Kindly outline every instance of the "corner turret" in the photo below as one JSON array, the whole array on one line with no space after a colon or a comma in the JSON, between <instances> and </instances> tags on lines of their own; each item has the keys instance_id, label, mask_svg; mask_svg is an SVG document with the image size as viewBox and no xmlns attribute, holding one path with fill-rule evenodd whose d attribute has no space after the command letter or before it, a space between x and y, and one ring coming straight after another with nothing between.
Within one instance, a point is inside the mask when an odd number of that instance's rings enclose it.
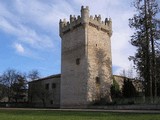
<instances>
[{"instance_id":1,"label":"corner turret","mask_svg":"<svg viewBox=\"0 0 160 120\"><path fill-rule=\"evenodd\" d=\"M89 21L89 7L87 5L85 9L83 5L81 8L81 16L82 24L87 24Z\"/></svg>"}]
</instances>

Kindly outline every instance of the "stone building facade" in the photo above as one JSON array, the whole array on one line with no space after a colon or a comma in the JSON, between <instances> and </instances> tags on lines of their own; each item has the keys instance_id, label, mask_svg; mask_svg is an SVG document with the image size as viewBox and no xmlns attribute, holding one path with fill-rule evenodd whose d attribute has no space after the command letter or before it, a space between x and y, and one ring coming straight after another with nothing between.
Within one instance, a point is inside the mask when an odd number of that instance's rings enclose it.
<instances>
[{"instance_id":1,"label":"stone building facade","mask_svg":"<svg viewBox=\"0 0 160 120\"><path fill-rule=\"evenodd\" d=\"M82 6L81 11L81 16L76 17L71 15L68 23L64 18L63 22L61 19L59 24L60 28L60 36L62 40L62 50L61 73L61 89L60 102L61 108L76 107L80 108L81 107L86 107L93 102L102 98L109 102L111 101L110 94L110 87L112 82L111 78L112 74L111 49L111 42L110 38L112 34L112 24L111 19L105 19L105 21L101 21L101 15L93 17L89 15L89 9L87 6L86 8Z\"/></svg>"},{"instance_id":2,"label":"stone building facade","mask_svg":"<svg viewBox=\"0 0 160 120\"><path fill-rule=\"evenodd\" d=\"M59 74L57 75L53 75L43 78L29 82L29 99L30 107L41 107L56 108L60 108L60 89L61 75ZM143 91L144 87L141 81L137 80L132 80L132 79L121 76L113 75L113 79L119 84L119 87L122 93L123 83L124 85L124 80L128 79L133 82L132 83L135 88L136 92L138 92L140 95ZM70 106L70 108L74 108L78 106ZM43 103L42 98L44 99L45 105L45 107Z\"/></svg>"},{"instance_id":3,"label":"stone building facade","mask_svg":"<svg viewBox=\"0 0 160 120\"><path fill-rule=\"evenodd\" d=\"M62 75L58 74L57 75L53 75L43 78L29 82L29 92L28 90L29 97L28 95L30 106L33 107L46 107L59 108L60 104L60 81L61 77L60 76Z\"/></svg>"},{"instance_id":4,"label":"stone building facade","mask_svg":"<svg viewBox=\"0 0 160 120\"><path fill-rule=\"evenodd\" d=\"M117 75L113 75L113 79L117 82L121 91L122 91L123 85L124 85L124 81L127 80L131 81L131 82L135 89L137 93L143 93L144 91L144 87L142 81L136 79L132 79L127 77Z\"/></svg>"}]
</instances>

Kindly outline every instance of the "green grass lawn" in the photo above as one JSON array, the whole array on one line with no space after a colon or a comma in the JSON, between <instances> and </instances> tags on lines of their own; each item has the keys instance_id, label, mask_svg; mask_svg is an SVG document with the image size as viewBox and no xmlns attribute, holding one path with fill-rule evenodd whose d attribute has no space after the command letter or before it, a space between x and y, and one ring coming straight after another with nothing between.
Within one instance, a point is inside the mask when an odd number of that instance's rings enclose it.
<instances>
[{"instance_id":1,"label":"green grass lawn","mask_svg":"<svg viewBox=\"0 0 160 120\"><path fill-rule=\"evenodd\" d=\"M101 112L80 112L60 111L51 111L31 110L0 110L0 120L160 120L160 114L145 114L127 113L119 113Z\"/></svg>"}]
</instances>

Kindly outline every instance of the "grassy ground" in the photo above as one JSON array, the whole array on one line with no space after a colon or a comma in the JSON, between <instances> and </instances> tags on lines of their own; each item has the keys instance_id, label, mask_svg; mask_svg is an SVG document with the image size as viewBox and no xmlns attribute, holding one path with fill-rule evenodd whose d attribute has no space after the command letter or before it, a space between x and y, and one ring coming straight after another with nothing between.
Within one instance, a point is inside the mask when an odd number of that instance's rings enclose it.
<instances>
[{"instance_id":1,"label":"grassy ground","mask_svg":"<svg viewBox=\"0 0 160 120\"><path fill-rule=\"evenodd\" d=\"M72 112L62 111L64 112L58 111L43 111L37 110L39 111L33 110L34 111L28 110L0 110L0 120L160 120L160 114L148 114L124 113L116 113L98 112Z\"/></svg>"}]
</instances>

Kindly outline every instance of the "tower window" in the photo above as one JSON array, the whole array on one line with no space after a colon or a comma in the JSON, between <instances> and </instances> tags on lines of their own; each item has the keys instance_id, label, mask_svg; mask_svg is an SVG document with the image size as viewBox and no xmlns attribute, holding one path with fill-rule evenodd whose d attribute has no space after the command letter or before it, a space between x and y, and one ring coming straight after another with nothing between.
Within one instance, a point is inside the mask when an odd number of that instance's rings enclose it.
<instances>
[{"instance_id":1,"label":"tower window","mask_svg":"<svg viewBox=\"0 0 160 120\"><path fill-rule=\"evenodd\" d=\"M50 100L50 104L52 105L53 104L53 100Z\"/></svg>"},{"instance_id":2,"label":"tower window","mask_svg":"<svg viewBox=\"0 0 160 120\"><path fill-rule=\"evenodd\" d=\"M80 63L80 58L77 58L76 61L76 65L79 65Z\"/></svg>"},{"instance_id":3,"label":"tower window","mask_svg":"<svg viewBox=\"0 0 160 120\"><path fill-rule=\"evenodd\" d=\"M96 77L96 84L99 85L100 85L100 78L98 77Z\"/></svg>"},{"instance_id":4,"label":"tower window","mask_svg":"<svg viewBox=\"0 0 160 120\"><path fill-rule=\"evenodd\" d=\"M52 83L52 89L56 88L56 84L54 83Z\"/></svg>"},{"instance_id":5,"label":"tower window","mask_svg":"<svg viewBox=\"0 0 160 120\"><path fill-rule=\"evenodd\" d=\"M45 89L48 90L49 90L49 83L45 84Z\"/></svg>"}]
</instances>

